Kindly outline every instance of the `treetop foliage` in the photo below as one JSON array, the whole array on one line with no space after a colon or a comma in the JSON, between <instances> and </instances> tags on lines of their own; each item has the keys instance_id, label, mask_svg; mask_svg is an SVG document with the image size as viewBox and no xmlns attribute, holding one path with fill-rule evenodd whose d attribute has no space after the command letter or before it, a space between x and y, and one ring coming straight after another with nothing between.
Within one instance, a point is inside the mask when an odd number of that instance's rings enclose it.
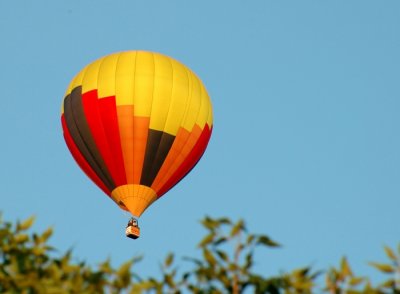
<instances>
[{"instance_id":1,"label":"treetop foliage","mask_svg":"<svg viewBox=\"0 0 400 294\"><path fill-rule=\"evenodd\" d=\"M336 293L372 293L400 293L400 244L396 250L386 246L384 248L388 261L384 263L370 262L371 266L388 277L379 285L372 285L369 278L356 275L344 256L338 265L323 271L313 269L307 266L298 268L291 271L268 277L254 271L255 251L262 248L268 249L281 246L265 234L253 234L247 228L243 220L233 221L228 218L214 218L207 216L200 222L206 230L206 234L197 245L202 257L184 257L178 262L175 253L169 253L162 263L160 274L150 277L140 277L132 271L136 263L141 261L142 257L133 257L118 268L113 268L108 260L103 261L95 268L83 262L74 262L71 249L55 258L55 249L47 243L54 230L50 228L41 233L32 233L31 228L34 222L34 217L14 224L0 219L0 293L202 293ZM183 273L178 270L179 262L189 262L191 268Z\"/></svg>"}]
</instances>

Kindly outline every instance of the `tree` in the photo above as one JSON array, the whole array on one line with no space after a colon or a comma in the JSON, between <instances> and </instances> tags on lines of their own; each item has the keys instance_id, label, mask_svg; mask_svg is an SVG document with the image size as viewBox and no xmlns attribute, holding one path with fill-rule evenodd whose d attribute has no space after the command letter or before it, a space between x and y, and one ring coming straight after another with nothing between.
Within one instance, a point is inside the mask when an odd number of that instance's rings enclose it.
<instances>
[{"instance_id":1,"label":"tree","mask_svg":"<svg viewBox=\"0 0 400 294\"><path fill-rule=\"evenodd\" d=\"M256 250L261 247L270 248L281 246L266 235L249 233L243 220L234 222L228 218L216 218L206 217L200 222L208 232L198 245L201 252L201 258L186 257L181 261L191 263L191 269L185 272L178 272L174 253L168 254L163 263L160 275L155 277L140 277L130 271L141 258L135 257L114 270L109 260L104 261L95 269L83 262L73 262L71 250L58 257L53 257L55 249L48 245L48 240L53 233L51 227L40 234L29 232L34 220L33 216L24 221L14 224L0 220L0 293L15 293L186 293L336 293L400 293L400 245L397 252L388 247L384 247L389 263L370 263L373 267L387 275L389 279L374 287L367 277L360 277L354 274L346 258L342 259L339 266L330 268L326 272L313 270L309 267L303 267L277 276L267 277L253 271L253 264Z\"/></svg>"},{"instance_id":2,"label":"tree","mask_svg":"<svg viewBox=\"0 0 400 294\"><path fill-rule=\"evenodd\" d=\"M34 222L34 218L32 217L22 222L18 222L15 226L8 222L0 221L0 293L17 293L119 293L120 291L129 287L136 277L132 275L130 271L131 267L139 258L134 258L124 264L118 269L113 269L108 261L101 263L98 269L94 269L82 262L78 263L73 263L71 251L68 251L60 257L52 257L54 248L47 244L49 237L54 233L51 227L40 234L35 233L31 234L27 232Z\"/></svg>"}]
</instances>

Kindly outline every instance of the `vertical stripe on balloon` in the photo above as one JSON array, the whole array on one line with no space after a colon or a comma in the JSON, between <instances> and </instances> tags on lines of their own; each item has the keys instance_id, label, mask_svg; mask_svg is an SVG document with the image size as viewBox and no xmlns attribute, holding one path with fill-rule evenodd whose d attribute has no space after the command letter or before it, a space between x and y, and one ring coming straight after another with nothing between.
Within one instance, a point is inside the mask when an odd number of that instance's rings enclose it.
<instances>
[{"instance_id":1,"label":"vertical stripe on balloon","mask_svg":"<svg viewBox=\"0 0 400 294\"><path fill-rule=\"evenodd\" d=\"M186 176L197 163L200 159L204 152L210 138L212 130L206 124L204 128L201 132L201 135L195 143L194 147L190 151L183 161L179 166L175 172L170 176L166 182L163 187L156 191L159 198L174 186L182 179Z\"/></svg>"},{"instance_id":2,"label":"vertical stripe on balloon","mask_svg":"<svg viewBox=\"0 0 400 294\"><path fill-rule=\"evenodd\" d=\"M141 177L140 184L150 187L159 171L171 147L175 138L176 137L160 131L150 129L148 138L147 143L145 156L142 173Z\"/></svg>"},{"instance_id":3,"label":"vertical stripe on balloon","mask_svg":"<svg viewBox=\"0 0 400 294\"><path fill-rule=\"evenodd\" d=\"M106 187L102 181L98 176L96 173L88 163L76 145L66 125L65 115L62 115L61 119L62 121L62 126L64 131L63 135L66 142L66 144L72 155L75 160L79 166L90 179L106 194L110 196L111 195L111 191Z\"/></svg>"},{"instance_id":4,"label":"vertical stripe on balloon","mask_svg":"<svg viewBox=\"0 0 400 294\"><path fill-rule=\"evenodd\" d=\"M115 185L97 148L88 125L84 114L81 91L81 86L72 90L71 94L66 97L64 101L64 111L66 126L77 147L87 161L88 163L109 190L114 190Z\"/></svg>"}]
</instances>

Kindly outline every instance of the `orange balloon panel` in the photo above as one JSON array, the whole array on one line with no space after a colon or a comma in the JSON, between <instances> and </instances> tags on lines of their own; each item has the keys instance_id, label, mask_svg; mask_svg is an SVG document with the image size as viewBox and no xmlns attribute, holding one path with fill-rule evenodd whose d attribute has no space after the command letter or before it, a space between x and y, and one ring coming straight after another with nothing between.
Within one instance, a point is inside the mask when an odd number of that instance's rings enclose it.
<instances>
[{"instance_id":1,"label":"orange balloon panel","mask_svg":"<svg viewBox=\"0 0 400 294\"><path fill-rule=\"evenodd\" d=\"M199 78L186 66L171 58L161 54L142 51L129 51L108 55L86 66L72 81L67 90L62 107L62 125L67 146L77 163L90 179L95 183L123 209L131 212L134 216L139 217L150 204L159 198L187 175L200 159L206 148L212 132L212 106L206 90Z\"/></svg>"}]
</instances>

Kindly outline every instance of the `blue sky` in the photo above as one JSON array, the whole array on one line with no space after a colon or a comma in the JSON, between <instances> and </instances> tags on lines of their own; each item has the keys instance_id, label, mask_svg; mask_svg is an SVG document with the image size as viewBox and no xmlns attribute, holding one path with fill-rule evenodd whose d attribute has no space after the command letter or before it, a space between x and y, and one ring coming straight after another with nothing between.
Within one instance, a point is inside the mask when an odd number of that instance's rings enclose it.
<instances>
[{"instance_id":1,"label":"blue sky","mask_svg":"<svg viewBox=\"0 0 400 294\"><path fill-rule=\"evenodd\" d=\"M205 234L198 221L206 215L244 218L252 232L267 234L284 245L281 249L260 250L255 270L269 274L311 264L317 269L337 264L341 256L347 255L355 271L364 276L375 272L366 265L371 260L384 260L382 245L396 246L400 239L399 213L400 203L400 115L400 1L191 1L46 1L0 1L0 84L2 88L0 126L1 139L0 152L0 176L2 187L0 207L5 219L14 220L37 215L36 230L54 226L55 234L50 243L63 250L73 247L76 258L95 264L109 257L117 265L135 255L143 254L145 258L136 269L144 274L158 274L158 263L172 250L181 256L197 254L194 245ZM134 242L123 237L128 215L120 210L87 179L74 162L63 141L60 123L60 105L69 80L87 63L111 52L136 49L161 52L183 62L199 75L208 89L214 108L214 132L204 157L188 177L145 212L141 219L142 238Z\"/></svg>"}]
</instances>

